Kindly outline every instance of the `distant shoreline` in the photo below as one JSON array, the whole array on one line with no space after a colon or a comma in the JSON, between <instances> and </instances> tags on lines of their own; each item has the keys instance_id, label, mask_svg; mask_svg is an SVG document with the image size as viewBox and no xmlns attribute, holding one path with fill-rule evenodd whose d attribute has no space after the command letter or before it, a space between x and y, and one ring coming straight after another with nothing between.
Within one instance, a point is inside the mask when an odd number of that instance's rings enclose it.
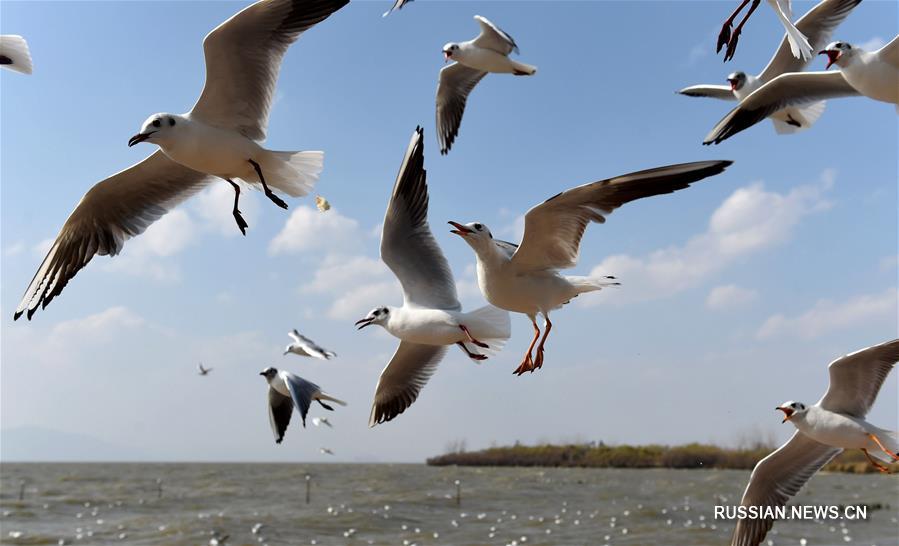
<instances>
[{"instance_id":1,"label":"distant shoreline","mask_svg":"<svg viewBox=\"0 0 899 546\"><path fill-rule=\"evenodd\" d=\"M676 446L651 445L641 446L622 445L612 446L601 444L542 445L528 446L518 444L513 446L494 447L478 451L456 451L429 458L425 461L430 466L482 466L604 468L650 469L655 468L678 469L726 469L751 470L757 462L773 451L776 447L758 446L747 448L725 448L713 445L694 443ZM878 472L859 450L842 453L822 469L826 471L864 474ZM899 464L892 464L891 471L899 471Z\"/></svg>"}]
</instances>

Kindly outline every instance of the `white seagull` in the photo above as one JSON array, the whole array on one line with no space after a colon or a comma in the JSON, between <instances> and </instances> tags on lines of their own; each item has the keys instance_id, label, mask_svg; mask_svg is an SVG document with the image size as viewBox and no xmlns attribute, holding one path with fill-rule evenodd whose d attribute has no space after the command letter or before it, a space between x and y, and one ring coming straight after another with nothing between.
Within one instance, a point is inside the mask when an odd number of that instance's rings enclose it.
<instances>
[{"instance_id":1,"label":"white seagull","mask_svg":"<svg viewBox=\"0 0 899 546\"><path fill-rule=\"evenodd\" d=\"M869 423L864 419L874 402L883 383L899 359L899 338L843 356L829 364L830 385L826 393L815 405L809 406L799 402L789 401L776 408L785 414L783 422L790 421L798 429L789 441L759 462L753 471L741 502L741 506L784 506L817 471L845 449L860 449L874 466L885 473L889 469L873 460L872 455L888 463L899 461L899 439L896 432L881 429ZM755 546L761 543L773 524L773 519L740 519L737 524L731 542L731 546Z\"/></svg>"},{"instance_id":2,"label":"white seagull","mask_svg":"<svg viewBox=\"0 0 899 546\"><path fill-rule=\"evenodd\" d=\"M899 113L899 35L890 42L875 52L868 52L847 42L837 41L830 44L819 53L828 56L827 68L836 64L841 70L833 72L826 71L783 74L764 85L745 99L719 122L705 138L704 144L717 144L753 125L780 110L790 107L797 107L824 99L862 95L875 100L894 104Z\"/></svg>"},{"instance_id":3,"label":"white seagull","mask_svg":"<svg viewBox=\"0 0 899 546\"><path fill-rule=\"evenodd\" d=\"M270 423L277 443L281 443L291 418L294 406L301 416L304 428L306 424L306 416L312 401L317 401L325 410L333 411L333 407L322 401L334 402L345 407L346 403L322 391L319 386L304 379L290 372L269 367L259 373L265 378L269 385L269 411Z\"/></svg>"},{"instance_id":4,"label":"white seagull","mask_svg":"<svg viewBox=\"0 0 899 546\"><path fill-rule=\"evenodd\" d=\"M321 447L320 449L320 453L333 456L334 454L334 452L330 449L325 447Z\"/></svg>"},{"instance_id":5,"label":"white seagull","mask_svg":"<svg viewBox=\"0 0 899 546\"><path fill-rule=\"evenodd\" d=\"M317 427L324 425L330 428L334 428L330 422L327 418L321 417L314 417L312 420L313 424Z\"/></svg>"},{"instance_id":6,"label":"white seagull","mask_svg":"<svg viewBox=\"0 0 899 546\"><path fill-rule=\"evenodd\" d=\"M0 66L15 71L25 74L31 74L33 70L33 66L29 48L26 41L22 36L14 35L0 35Z\"/></svg>"},{"instance_id":7,"label":"white seagull","mask_svg":"<svg viewBox=\"0 0 899 546\"><path fill-rule=\"evenodd\" d=\"M481 32L475 39L459 43L450 42L444 46L443 51L446 63L451 60L456 61L440 70L436 99L436 118L437 136L441 154L448 153L458 133L468 96L480 80L488 73L509 73L519 76L532 75L536 73L536 67L515 61L509 58L510 53L519 51L517 45L511 36L480 15L473 17L480 24Z\"/></svg>"},{"instance_id":8,"label":"white seagull","mask_svg":"<svg viewBox=\"0 0 899 546\"><path fill-rule=\"evenodd\" d=\"M731 161L703 161L662 167L629 174L576 187L560 193L529 210L525 217L525 231L520 245L494 239L489 229L482 223L461 224L450 220L455 229L451 232L462 237L476 253L479 288L487 301L500 308L527 315L532 321L534 336L521 364L514 372L518 375L541 367L544 359L544 345L552 327L548 314L580 294L619 284L611 277L562 276L557 270L573 267L577 264L581 239L590 222L604 223L609 214L622 205L634 200L684 189L692 183L720 173L730 165ZM541 333L535 318L538 313L544 315L545 333L537 348L535 357L530 356Z\"/></svg>"},{"instance_id":9,"label":"white seagull","mask_svg":"<svg viewBox=\"0 0 899 546\"><path fill-rule=\"evenodd\" d=\"M243 233L247 225L237 208L240 189L235 178L254 186L259 184L270 199L283 208L288 206L270 190L274 188L294 197L307 194L322 170L323 152L275 152L263 149L257 141L265 139L265 131L281 61L287 48L304 32L346 4L350 0L262 0L246 8L210 32L204 41L207 72L204 90L191 111L185 114L154 114L144 122L140 132L129 140L129 147L143 141L159 145L160 149L144 160L96 184L85 194L62 228L15 311L14 318L26 313L29 319L39 306L46 307L62 290L71 278L96 255L118 255L126 240L141 233L171 209L218 178L226 179L235 189L233 215Z\"/></svg>"},{"instance_id":10,"label":"white seagull","mask_svg":"<svg viewBox=\"0 0 899 546\"><path fill-rule=\"evenodd\" d=\"M455 281L447 261L433 237L427 219L429 201L423 151L423 131L418 127L411 139L401 165L383 223L380 252L383 261L399 279L404 293L403 307L378 307L355 324L361 329L371 325L379 325L400 340L400 345L379 377L369 422L370 427L388 421L405 411L413 403L447 351L447 346L455 344L471 359L478 361L488 358L482 351L495 351L501 348L510 335L510 321L508 313L489 305L468 313L463 312L457 297Z\"/></svg>"},{"instance_id":11,"label":"white seagull","mask_svg":"<svg viewBox=\"0 0 899 546\"><path fill-rule=\"evenodd\" d=\"M198 363L198 375L203 376L205 376L210 373L213 369L214 368L204 368L203 364L202 363Z\"/></svg>"},{"instance_id":12,"label":"white seagull","mask_svg":"<svg viewBox=\"0 0 899 546\"><path fill-rule=\"evenodd\" d=\"M764 84L781 74L803 71L810 61L806 59L798 59L791 54L788 37L784 36L778 49L764 70L757 77L739 70L727 76L728 86L718 85L696 85L682 89L678 93L689 96L741 101ZM823 0L797 21L796 27L807 36L812 47L816 49L822 48L829 42L833 32L862 0ZM778 134L788 134L809 128L823 112L826 102L820 101L805 107L788 108L773 114L771 119Z\"/></svg>"},{"instance_id":13,"label":"white seagull","mask_svg":"<svg viewBox=\"0 0 899 546\"><path fill-rule=\"evenodd\" d=\"M382 14L382 17L386 17L393 12L401 9L407 4L412 2L414 0L395 0L391 8L387 11Z\"/></svg>"},{"instance_id":14,"label":"white seagull","mask_svg":"<svg viewBox=\"0 0 899 546\"><path fill-rule=\"evenodd\" d=\"M738 7L725 22L719 35L715 52L719 52L726 43L727 47L724 58L725 62L733 58L742 29L747 21L758 6L761 0L743 0ZM797 58L810 59L813 55L813 49L805 35L791 23L792 10L790 0L767 0L769 5L773 8L785 29L790 46L792 55ZM752 3L747 13L735 29L731 32L731 26L738 13L751 1Z\"/></svg>"},{"instance_id":15,"label":"white seagull","mask_svg":"<svg viewBox=\"0 0 899 546\"><path fill-rule=\"evenodd\" d=\"M314 342L310 339L302 335L295 329L287 334L295 341L285 348L284 355L292 353L301 356L307 356L327 360L338 355L333 352L325 349Z\"/></svg>"}]
</instances>

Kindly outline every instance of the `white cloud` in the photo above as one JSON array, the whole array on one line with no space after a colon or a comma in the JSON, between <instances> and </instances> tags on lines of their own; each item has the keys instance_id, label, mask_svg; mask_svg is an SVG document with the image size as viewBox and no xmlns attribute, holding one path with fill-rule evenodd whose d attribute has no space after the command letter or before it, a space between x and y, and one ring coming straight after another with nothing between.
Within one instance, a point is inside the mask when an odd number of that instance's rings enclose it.
<instances>
[{"instance_id":1,"label":"white cloud","mask_svg":"<svg viewBox=\"0 0 899 546\"><path fill-rule=\"evenodd\" d=\"M686 243L656 250L643 257L621 254L608 257L591 271L591 276L614 275L620 279L625 289L611 292L604 298L585 299L581 305L596 305L606 302L642 301L666 297L700 284L739 259L789 240L796 225L804 216L828 209L831 205L824 195L833 184L833 173L826 170L820 183L798 187L785 194L767 191L761 181L737 190L723 202L713 214L706 231L690 238Z\"/></svg>"},{"instance_id":2,"label":"white cloud","mask_svg":"<svg viewBox=\"0 0 899 546\"><path fill-rule=\"evenodd\" d=\"M98 313L78 319L74 319L62 322L54 326L50 333L50 342L64 342L85 339L89 339L95 342L114 337L116 330L139 327L144 323L143 319L125 307L115 306Z\"/></svg>"},{"instance_id":3,"label":"white cloud","mask_svg":"<svg viewBox=\"0 0 899 546\"><path fill-rule=\"evenodd\" d=\"M295 253L318 249L329 251L337 249L346 253L358 247L362 237L357 220L342 216L335 208L323 214L314 208L301 206L293 212L282 229L269 244L269 253L273 255Z\"/></svg>"},{"instance_id":4,"label":"white cloud","mask_svg":"<svg viewBox=\"0 0 899 546\"><path fill-rule=\"evenodd\" d=\"M44 258L51 248L56 238L47 238L39 242L32 247L33 254L41 258Z\"/></svg>"},{"instance_id":5,"label":"white cloud","mask_svg":"<svg viewBox=\"0 0 899 546\"><path fill-rule=\"evenodd\" d=\"M390 303L394 305L401 305L402 301L397 299L402 297L399 283L395 281L382 281L357 285L341 292L341 295L334 300L327 313L327 317L338 320L348 320L361 318L373 308Z\"/></svg>"},{"instance_id":6,"label":"white cloud","mask_svg":"<svg viewBox=\"0 0 899 546\"><path fill-rule=\"evenodd\" d=\"M883 47L886 43L884 39L879 36L875 36L867 41L856 45L860 48L866 51L872 52L877 50Z\"/></svg>"},{"instance_id":7,"label":"white cloud","mask_svg":"<svg viewBox=\"0 0 899 546\"><path fill-rule=\"evenodd\" d=\"M757 332L758 339L767 339L779 336L797 336L808 339L817 337L847 327L857 327L878 320L891 320L897 315L897 288L890 288L883 293L857 296L843 302L835 302L828 300L820 300L809 310L795 317L788 317L782 314L773 315L766 320Z\"/></svg>"},{"instance_id":8,"label":"white cloud","mask_svg":"<svg viewBox=\"0 0 899 546\"><path fill-rule=\"evenodd\" d=\"M211 231L227 236L235 236L241 234L232 213L234 197L234 190L226 181L215 181L191 201L192 208L203 222L203 226ZM242 215L251 227L255 224L254 220L258 217L259 203L257 192L244 186L241 192L238 206Z\"/></svg>"},{"instance_id":9,"label":"white cloud","mask_svg":"<svg viewBox=\"0 0 899 546\"><path fill-rule=\"evenodd\" d=\"M338 255L329 255L323 262L316 271L311 282L301 287L302 292L318 293L333 292L343 293L347 287L356 286L368 280L379 279L385 279L390 273L389 269L378 259L360 255L346 257Z\"/></svg>"},{"instance_id":10,"label":"white cloud","mask_svg":"<svg viewBox=\"0 0 899 546\"><path fill-rule=\"evenodd\" d=\"M8 257L16 256L25 250L26 246L23 241L19 241L6 247L4 251L4 255Z\"/></svg>"},{"instance_id":11,"label":"white cloud","mask_svg":"<svg viewBox=\"0 0 899 546\"><path fill-rule=\"evenodd\" d=\"M170 258L183 251L198 240L197 226L185 210L175 209L150 226L143 234L127 241L121 253L103 265L104 270L152 278L159 281L174 281L180 278L179 267Z\"/></svg>"},{"instance_id":12,"label":"white cloud","mask_svg":"<svg viewBox=\"0 0 899 546\"><path fill-rule=\"evenodd\" d=\"M736 285L730 284L715 287L711 290L706 299L706 307L713 310L725 310L744 306L751 303L757 299L757 292L753 290L740 287Z\"/></svg>"}]
</instances>

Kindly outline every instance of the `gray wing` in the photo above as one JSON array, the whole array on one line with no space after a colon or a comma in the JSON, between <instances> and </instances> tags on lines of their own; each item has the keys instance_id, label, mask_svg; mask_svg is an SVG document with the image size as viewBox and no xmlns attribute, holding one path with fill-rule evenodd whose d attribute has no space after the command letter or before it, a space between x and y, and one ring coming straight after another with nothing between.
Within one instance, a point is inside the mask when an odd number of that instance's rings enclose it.
<instances>
[{"instance_id":1,"label":"gray wing","mask_svg":"<svg viewBox=\"0 0 899 546\"><path fill-rule=\"evenodd\" d=\"M477 84L487 73L466 66L459 63L453 63L441 69L439 79L436 98L436 126L438 143L442 155L446 155L451 148L457 136L466 105L468 96Z\"/></svg>"},{"instance_id":2,"label":"gray wing","mask_svg":"<svg viewBox=\"0 0 899 546\"><path fill-rule=\"evenodd\" d=\"M517 250L520 245L506 241L495 239L494 240L495 245L505 254L508 259L511 259Z\"/></svg>"},{"instance_id":3,"label":"gray wing","mask_svg":"<svg viewBox=\"0 0 899 546\"><path fill-rule=\"evenodd\" d=\"M0 35L0 66L15 71L26 74L31 74L33 70L33 64L29 48L26 41L22 36L14 35Z\"/></svg>"},{"instance_id":4,"label":"gray wing","mask_svg":"<svg viewBox=\"0 0 899 546\"><path fill-rule=\"evenodd\" d=\"M816 472L843 450L816 442L797 430L788 442L759 462L752 472L749 483L743 495L741 506L784 506L805 484ZM731 542L731 546L756 546L761 543L773 524L773 519L747 519L738 520Z\"/></svg>"},{"instance_id":5,"label":"gray wing","mask_svg":"<svg viewBox=\"0 0 899 546\"><path fill-rule=\"evenodd\" d=\"M392 420L414 403L420 392L434 372L447 351L447 346L424 345L402 341L395 353L380 375L376 389L369 422L370 427Z\"/></svg>"},{"instance_id":6,"label":"gray wing","mask_svg":"<svg viewBox=\"0 0 899 546\"><path fill-rule=\"evenodd\" d=\"M461 308L457 298L456 287L450 267L432 234L427 219L429 198L424 166L423 143L423 131L419 126L413 134L403 159L386 212L383 224L380 251L382 259L401 282L406 305L439 309L457 310Z\"/></svg>"},{"instance_id":7,"label":"gray wing","mask_svg":"<svg viewBox=\"0 0 899 546\"><path fill-rule=\"evenodd\" d=\"M898 35L883 47L877 51L877 54L884 60L895 67L899 68L899 35Z\"/></svg>"},{"instance_id":8,"label":"gray wing","mask_svg":"<svg viewBox=\"0 0 899 546\"><path fill-rule=\"evenodd\" d=\"M190 114L214 126L236 129L246 137L257 140L264 139L274 91L282 59L287 49L304 32L347 4L349 0L260 0L239 12L209 33L203 41L206 64L206 81L203 91Z\"/></svg>"},{"instance_id":9,"label":"gray wing","mask_svg":"<svg viewBox=\"0 0 899 546\"><path fill-rule=\"evenodd\" d=\"M479 24L482 32L472 42L478 47L493 50L503 55L508 55L513 52L519 53L518 46L510 35L495 25L487 19L479 15L475 15L474 18Z\"/></svg>"},{"instance_id":10,"label":"gray wing","mask_svg":"<svg viewBox=\"0 0 899 546\"><path fill-rule=\"evenodd\" d=\"M726 100L737 100L729 86L704 84L687 87L678 91L679 94L694 97L705 97Z\"/></svg>"},{"instance_id":11,"label":"gray wing","mask_svg":"<svg viewBox=\"0 0 899 546\"><path fill-rule=\"evenodd\" d=\"M14 320L26 313L29 320L39 307L45 308L63 289L70 280L96 255L116 255L121 251L126 240L142 233L152 224L177 205L204 187L212 179L207 175L187 168L167 158L160 150L142 161L94 185L84 196L64 224L24 294L14 314Z\"/></svg>"},{"instance_id":12,"label":"gray wing","mask_svg":"<svg viewBox=\"0 0 899 546\"><path fill-rule=\"evenodd\" d=\"M275 389L269 388L268 398L269 406L269 418L271 427L275 437L276 443L281 443L291 418L293 411L293 405L291 398L278 393Z\"/></svg>"},{"instance_id":13,"label":"gray wing","mask_svg":"<svg viewBox=\"0 0 899 546\"><path fill-rule=\"evenodd\" d=\"M414 0L395 0L394 4L389 10L382 14L382 17L386 17L391 13L399 10L403 8L407 4L412 2Z\"/></svg>"},{"instance_id":14,"label":"gray wing","mask_svg":"<svg viewBox=\"0 0 899 546\"><path fill-rule=\"evenodd\" d=\"M313 357L326 360L333 356L336 356L336 354L323 348L312 340L304 336L295 329L288 335L304 348L303 349Z\"/></svg>"},{"instance_id":15,"label":"gray wing","mask_svg":"<svg viewBox=\"0 0 899 546\"><path fill-rule=\"evenodd\" d=\"M320 392L320 388L315 384L308 381L294 374L287 372L281 372L292 398L293 402L301 416L304 428L306 425L306 418L310 406L314 396Z\"/></svg>"},{"instance_id":16,"label":"gray wing","mask_svg":"<svg viewBox=\"0 0 899 546\"><path fill-rule=\"evenodd\" d=\"M722 172L730 165L731 161L702 161L667 166L641 171L584 185L562 192L529 210L525 217L525 229L522 242L512 258L512 263L520 270L562 269L574 266L578 259L580 242L587 226L592 222L604 223L610 213L625 203L647 197L674 192L686 188L695 182Z\"/></svg>"},{"instance_id":17,"label":"gray wing","mask_svg":"<svg viewBox=\"0 0 899 546\"><path fill-rule=\"evenodd\" d=\"M882 344L866 348L844 356L832 362L829 366L830 384L828 390L818 403L819 406L830 411L851 415L858 418L864 418L874 403L881 387L889 374L899 360L899 338Z\"/></svg>"},{"instance_id":18,"label":"gray wing","mask_svg":"<svg viewBox=\"0 0 899 546\"><path fill-rule=\"evenodd\" d=\"M830 41L834 31L862 0L823 0L814 7L796 22L795 26L801 33L805 35L814 51L818 51L824 48ZM785 33L777 51L759 77L763 82L767 82L782 74L790 72L801 72L811 61L795 57L792 53L788 37Z\"/></svg>"},{"instance_id":19,"label":"gray wing","mask_svg":"<svg viewBox=\"0 0 899 546\"><path fill-rule=\"evenodd\" d=\"M788 73L777 77L762 86L747 97L720 121L716 125L705 138L703 145L717 144L765 119L772 114L786 107L797 106L826 99L861 95L844 78L839 71L827 72Z\"/></svg>"}]
</instances>

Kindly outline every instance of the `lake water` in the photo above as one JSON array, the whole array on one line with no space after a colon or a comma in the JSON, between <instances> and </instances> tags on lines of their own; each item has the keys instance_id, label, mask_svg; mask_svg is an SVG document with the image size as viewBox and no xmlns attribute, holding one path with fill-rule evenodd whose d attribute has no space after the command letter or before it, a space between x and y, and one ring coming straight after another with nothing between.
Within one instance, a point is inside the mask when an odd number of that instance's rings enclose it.
<instances>
[{"instance_id":1,"label":"lake water","mask_svg":"<svg viewBox=\"0 0 899 546\"><path fill-rule=\"evenodd\" d=\"M0 464L0 544L75 544L206 545L227 534L226 545L507 545L638 545L691 546L728 544L733 522L714 520L715 504L737 504L750 473L742 471L495 468L437 468L417 465L181 464ZM797 500L803 504L884 506L868 512L867 521L778 522L768 537L773 545L847 545L899 545L899 477L882 475L818 474ZM461 506L456 505L454 480L461 481ZM311 476L310 503L306 503L306 475ZM24 501L17 500L24 480Z\"/></svg>"}]
</instances>

